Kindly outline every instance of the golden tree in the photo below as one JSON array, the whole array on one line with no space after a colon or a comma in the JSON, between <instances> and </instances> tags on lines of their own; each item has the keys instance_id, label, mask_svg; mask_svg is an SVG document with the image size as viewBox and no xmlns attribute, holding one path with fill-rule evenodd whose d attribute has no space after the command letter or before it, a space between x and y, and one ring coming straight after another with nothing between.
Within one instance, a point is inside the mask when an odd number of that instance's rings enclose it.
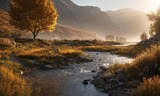
<instances>
[{"instance_id":1,"label":"golden tree","mask_svg":"<svg viewBox=\"0 0 160 96\"><path fill-rule=\"evenodd\" d=\"M9 13L11 17L10 23L16 27L17 28L21 30L26 30L31 32L33 36L33 39L35 39L39 32L50 31L48 32L53 32L53 31L55 28L56 23L58 15L57 16L57 12L51 0L12 0L12 2L10 4L10 11Z\"/></svg>"}]
</instances>

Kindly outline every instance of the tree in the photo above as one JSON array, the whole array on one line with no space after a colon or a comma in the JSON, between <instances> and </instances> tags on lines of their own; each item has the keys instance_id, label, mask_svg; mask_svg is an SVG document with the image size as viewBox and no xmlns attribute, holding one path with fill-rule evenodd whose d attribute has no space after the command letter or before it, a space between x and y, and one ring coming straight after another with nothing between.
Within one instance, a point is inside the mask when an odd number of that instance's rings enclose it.
<instances>
[{"instance_id":1,"label":"tree","mask_svg":"<svg viewBox=\"0 0 160 96\"><path fill-rule=\"evenodd\" d=\"M39 32L50 31L48 32L53 32L53 31L55 28L56 23L58 15L57 16L57 12L51 0L12 0L12 2L10 4L10 11L9 13L11 18L9 22L17 28L21 30L26 30L31 32L33 36L33 39L35 39Z\"/></svg>"},{"instance_id":2,"label":"tree","mask_svg":"<svg viewBox=\"0 0 160 96\"><path fill-rule=\"evenodd\" d=\"M114 36L112 35L107 35L105 38L106 41L114 41Z\"/></svg>"},{"instance_id":3,"label":"tree","mask_svg":"<svg viewBox=\"0 0 160 96\"><path fill-rule=\"evenodd\" d=\"M126 38L122 37L118 37L118 35L115 40L116 42L125 43L127 41Z\"/></svg>"},{"instance_id":4,"label":"tree","mask_svg":"<svg viewBox=\"0 0 160 96\"><path fill-rule=\"evenodd\" d=\"M145 32L143 33L142 34L140 38L141 38L141 41L147 40L148 38L147 34Z\"/></svg>"},{"instance_id":5,"label":"tree","mask_svg":"<svg viewBox=\"0 0 160 96\"><path fill-rule=\"evenodd\" d=\"M152 23L150 26L150 34L151 36L158 35L160 36L160 9L159 7L156 13L151 12L151 13L147 15L149 19Z\"/></svg>"}]
</instances>

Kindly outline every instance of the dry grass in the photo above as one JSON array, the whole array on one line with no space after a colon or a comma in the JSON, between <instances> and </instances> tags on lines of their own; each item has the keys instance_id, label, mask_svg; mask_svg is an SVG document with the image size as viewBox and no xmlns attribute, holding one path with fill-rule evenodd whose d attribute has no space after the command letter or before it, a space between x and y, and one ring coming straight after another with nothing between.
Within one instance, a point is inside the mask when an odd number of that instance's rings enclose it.
<instances>
[{"instance_id":1,"label":"dry grass","mask_svg":"<svg viewBox=\"0 0 160 96\"><path fill-rule=\"evenodd\" d=\"M147 50L143 52L137 56L134 60L134 61L129 64L117 64L110 67L110 71L114 73L116 71L114 70L121 69L122 69L124 74L125 74L125 77L126 75L128 79L133 80L138 79L142 80L144 76L145 77L149 78L153 76L160 75L160 71L159 69L160 65L159 61L160 63L160 46L155 45L155 46L150 47L152 48L145 49Z\"/></svg>"},{"instance_id":2,"label":"dry grass","mask_svg":"<svg viewBox=\"0 0 160 96\"><path fill-rule=\"evenodd\" d=\"M60 49L59 53L66 56L70 56L69 55L74 57L75 56L84 56L84 54L81 50L74 48L64 48Z\"/></svg>"},{"instance_id":3,"label":"dry grass","mask_svg":"<svg viewBox=\"0 0 160 96\"><path fill-rule=\"evenodd\" d=\"M0 96L30 96L31 91L30 90L28 86L26 84L25 80L21 78L21 77L14 73L10 70L3 66L0 66L0 78L1 76L0 81Z\"/></svg>"},{"instance_id":4,"label":"dry grass","mask_svg":"<svg viewBox=\"0 0 160 96\"><path fill-rule=\"evenodd\" d=\"M82 50L87 51L91 51L106 52L110 52L114 54L123 55L121 56L135 57L139 54L143 52L148 46L139 46L135 45L127 46L113 46L106 44L108 45L99 45L85 46L81 47Z\"/></svg>"},{"instance_id":5,"label":"dry grass","mask_svg":"<svg viewBox=\"0 0 160 96\"><path fill-rule=\"evenodd\" d=\"M8 47L13 47L11 40L7 38L0 38L0 49L6 49Z\"/></svg>"},{"instance_id":6,"label":"dry grass","mask_svg":"<svg viewBox=\"0 0 160 96\"><path fill-rule=\"evenodd\" d=\"M144 79L144 82L133 92L132 96L160 96L160 77L158 76L148 79Z\"/></svg>"},{"instance_id":7,"label":"dry grass","mask_svg":"<svg viewBox=\"0 0 160 96\"><path fill-rule=\"evenodd\" d=\"M22 70L22 67L18 64L14 62L11 61L10 56L12 52L13 51L8 49L8 50L4 49L6 50L0 50L0 96L30 96L31 91L30 91L29 87L26 83L24 79L20 76L20 70Z\"/></svg>"}]
</instances>

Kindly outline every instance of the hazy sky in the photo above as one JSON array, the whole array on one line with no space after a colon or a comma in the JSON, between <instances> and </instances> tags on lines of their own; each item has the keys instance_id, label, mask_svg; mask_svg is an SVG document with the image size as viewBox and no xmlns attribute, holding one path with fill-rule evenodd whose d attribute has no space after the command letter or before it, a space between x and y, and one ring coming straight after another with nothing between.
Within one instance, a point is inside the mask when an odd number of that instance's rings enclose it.
<instances>
[{"instance_id":1,"label":"hazy sky","mask_svg":"<svg viewBox=\"0 0 160 96\"><path fill-rule=\"evenodd\" d=\"M72 0L73 2L79 5L86 6L86 5L93 6L97 6L101 8L101 9L105 11L108 10L116 10L122 8L130 8L143 11L147 12L154 11L155 11L160 4L160 0Z\"/></svg>"}]
</instances>

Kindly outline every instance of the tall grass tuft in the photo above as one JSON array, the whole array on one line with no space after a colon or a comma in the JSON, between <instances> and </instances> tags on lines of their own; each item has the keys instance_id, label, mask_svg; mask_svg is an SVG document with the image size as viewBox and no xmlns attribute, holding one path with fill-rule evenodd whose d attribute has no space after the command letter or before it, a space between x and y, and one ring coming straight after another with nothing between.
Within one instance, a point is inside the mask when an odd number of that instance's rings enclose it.
<instances>
[{"instance_id":1,"label":"tall grass tuft","mask_svg":"<svg viewBox=\"0 0 160 96\"><path fill-rule=\"evenodd\" d=\"M126 77L130 80L134 80L136 79L143 80L143 77L149 78L155 76L160 75L160 46L156 45L152 46L151 47L151 48L146 49L146 50L137 56L134 60L134 61L129 64L117 64L110 67L110 71L113 73L118 69L122 69L124 74L125 74Z\"/></svg>"},{"instance_id":2,"label":"tall grass tuft","mask_svg":"<svg viewBox=\"0 0 160 96\"><path fill-rule=\"evenodd\" d=\"M0 66L0 96L30 96L31 91L30 90L28 86L26 84L25 80L23 79L18 75L14 73L10 70L3 66Z\"/></svg>"},{"instance_id":3,"label":"tall grass tuft","mask_svg":"<svg viewBox=\"0 0 160 96\"><path fill-rule=\"evenodd\" d=\"M160 77L158 76L155 77L147 79L144 79L144 82L142 83L141 84L133 93L132 96L160 96Z\"/></svg>"}]
</instances>

